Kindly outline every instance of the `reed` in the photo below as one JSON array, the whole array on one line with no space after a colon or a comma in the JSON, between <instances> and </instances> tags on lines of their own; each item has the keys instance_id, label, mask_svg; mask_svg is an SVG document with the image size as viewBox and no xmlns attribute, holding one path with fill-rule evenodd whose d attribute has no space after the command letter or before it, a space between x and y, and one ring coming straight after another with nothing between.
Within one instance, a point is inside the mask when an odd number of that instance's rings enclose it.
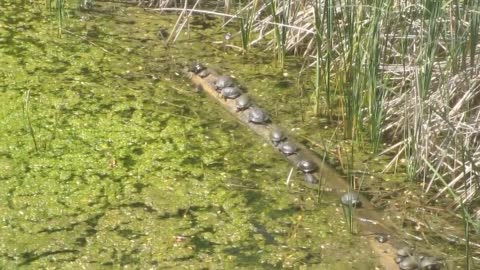
<instances>
[{"instance_id":1,"label":"reed","mask_svg":"<svg viewBox=\"0 0 480 270\"><path fill-rule=\"evenodd\" d=\"M460 202L461 214L464 226L465 248L465 269L470 270L474 266L473 261L470 242L470 225L472 224L475 226L473 219L469 213L468 205L464 204L460 198L459 198L454 189L452 189L447 181L443 177L439 171L425 158L423 160L433 174L435 178L441 182L445 187L451 196Z\"/></svg>"},{"instance_id":2,"label":"reed","mask_svg":"<svg viewBox=\"0 0 480 270\"><path fill-rule=\"evenodd\" d=\"M284 63L284 59L287 52L286 42L289 28L285 27L289 22L291 6L290 0L282 0L282 4L278 5L280 0L270 0L270 9L274 24L274 36L275 44L276 57L282 67L283 67ZM282 6L281 10L277 7Z\"/></svg>"},{"instance_id":3,"label":"reed","mask_svg":"<svg viewBox=\"0 0 480 270\"><path fill-rule=\"evenodd\" d=\"M238 8L242 11L240 15L236 15L240 17L240 30L242 47L245 53L246 52L247 52L250 47L252 32L255 19L255 12L257 4L257 1L253 1L250 5L245 8ZM240 2L239 5L241 4Z\"/></svg>"},{"instance_id":4,"label":"reed","mask_svg":"<svg viewBox=\"0 0 480 270\"><path fill-rule=\"evenodd\" d=\"M321 54L322 50L323 34L323 26L321 12L320 4L319 0L316 0L314 6L315 35L314 33L315 39L316 51L315 60L316 58L315 67L315 80L314 103L314 111L315 115L319 115L320 101L320 97L321 93L320 93L322 81L322 58Z\"/></svg>"},{"instance_id":5,"label":"reed","mask_svg":"<svg viewBox=\"0 0 480 270\"><path fill-rule=\"evenodd\" d=\"M23 108L23 113L26 120L26 125L33 142L35 151L38 152L39 150L35 133L35 131L32 124L29 111L30 111L30 90L29 88L25 94L25 102Z\"/></svg>"},{"instance_id":6,"label":"reed","mask_svg":"<svg viewBox=\"0 0 480 270\"><path fill-rule=\"evenodd\" d=\"M63 27L65 15L65 0L55 0L56 2L55 8L57 21L58 30L58 34L61 35Z\"/></svg>"}]
</instances>

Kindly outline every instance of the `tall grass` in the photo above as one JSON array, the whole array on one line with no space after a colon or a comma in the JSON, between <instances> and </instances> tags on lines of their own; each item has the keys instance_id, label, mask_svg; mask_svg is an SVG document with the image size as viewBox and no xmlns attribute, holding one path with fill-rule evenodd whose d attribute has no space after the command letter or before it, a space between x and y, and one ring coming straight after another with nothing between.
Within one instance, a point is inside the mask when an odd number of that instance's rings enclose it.
<instances>
[{"instance_id":1,"label":"tall grass","mask_svg":"<svg viewBox=\"0 0 480 270\"><path fill-rule=\"evenodd\" d=\"M315 33L314 35L315 39L316 49L315 60L316 58L315 67L315 81L314 102L314 111L315 115L319 115L320 101L320 94L322 82L322 52L323 32L323 28L321 8L319 0L315 0L314 9Z\"/></svg>"},{"instance_id":2,"label":"tall grass","mask_svg":"<svg viewBox=\"0 0 480 270\"><path fill-rule=\"evenodd\" d=\"M434 177L438 179L447 189L447 190L452 197L460 201L461 214L464 225L465 249L465 269L469 270L473 268L472 261L472 255L470 243L470 225L474 223L474 222L470 214L469 215L468 205L464 204L459 198L455 191L450 186L437 169L427 160L423 159L426 165L427 163L428 168L434 175Z\"/></svg>"},{"instance_id":3,"label":"tall grass","mask_svg":"<svg viewBox=\"0 0 480 270\"><path fill-rule=\"evenodd\" d=\"M291 9L291 0L282 0L281 6L280 3L279 5L280 0L270 0L270 9L274 24L274 34L276 57L283 68L284 59L287 52L286 43L287 38L288 34L288 28L284 26L289 24L290 13ZM282 6L281 10L277 7Z\"/></svg>"},{"instance_id":4,"label":"tall grass","mask_svg":"<svg viewBox=\"0 0 480 270\"><path fill-rule=\"evenodd\" d=\"M56 2L55 9L56 13L58 30L58 34L61 35L62 33L63 26L65 17L65 0L55 0Z\"/></svg>"},{"instance_id":5,"label":"tall grass","mask_svg":"<svg viewBox=\"0 0 480 270\"><path fill-rule=\"evenodd\" d=\"M258 4L257 0L251 2L251 8L241 8L241 2L239 2L239 9L242 10L242 14L239 16L240 20L240 29L242 48L247 52L250 46L252 33L255 17L255 13L257 9Z\"/></svg>"}]
</instances>

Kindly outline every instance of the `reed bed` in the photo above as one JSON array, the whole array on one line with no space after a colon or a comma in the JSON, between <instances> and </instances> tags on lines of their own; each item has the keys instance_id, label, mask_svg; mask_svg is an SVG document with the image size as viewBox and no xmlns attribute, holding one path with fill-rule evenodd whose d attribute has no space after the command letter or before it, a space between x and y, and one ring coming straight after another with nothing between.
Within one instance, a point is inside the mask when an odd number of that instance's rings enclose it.
<instances>
[{"instance_id":1,"label":"reed bed","mask_svg":"<svg viewBox=\"0 0 480 270\"><path fill-rule=\"evenodd\" d=\"M425 192L434 191L433 199L450 191L455 192L455 206L468 205L478 197L480 170L480 76L479 53L480 1L444 1L430 0L414 1L372 0L352 1L319 0L305 1L276 0L236 2L226 0L223 5L228 13L218 15L227 17L226 24L239 27L243 49L260 45L272 51L274 56L282 64L286 54L302 56L315 73L312 98L315 114L337 114L344 119L344 136L355 141L368 132L373 151L391 155L393 159L384 170L392 170L401 163L405 166L410 179L423 181ZM140 3L147 6L182 5L182 1L157 1ZM392 146L381 150L382 142L387 142ZM212 12L199 9L195 12Z\"/></svg>"}]
</instances>

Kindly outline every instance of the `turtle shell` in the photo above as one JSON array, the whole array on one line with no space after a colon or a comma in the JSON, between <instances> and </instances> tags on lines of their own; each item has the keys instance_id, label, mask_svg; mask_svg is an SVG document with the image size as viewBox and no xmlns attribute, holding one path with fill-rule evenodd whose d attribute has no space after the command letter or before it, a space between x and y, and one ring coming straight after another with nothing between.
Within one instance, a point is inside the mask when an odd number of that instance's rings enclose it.
<instances>
[{"instance_id":1,"label":"turtle shell","mask_svg":"<svg viewBox=\"0 0 480 270\"><path fill-rule=\"evenodd\" d=\"M264 124L269 121L269 117L266 112L264 112L261 108L255 107L251 107L251 108L248 115L248 121L257 124Z\"/></svg>"},{"instance_id":2,"label":"turtle shell","mask_svg":"<svg viewBox=\"0 0 480 270\"><path fill-rule=\"evenodd\" d=\"M224 88L228 87L232 87L234 84L234 82L232 78L228 76L219 76L215 82L215 88L219 91Z\"/></svg>"},{"instance_id":3,"label":"turtle shell","mask_svg":"<svg viewBox=\"0 0 480 270\"><path fill-rule=\"evenodd\" d=\"M200 63L196 63L192 65L189 69L189 71L194 72L192 73L198 74L203 71L207 69L206 68L203 64Z\"/></svg>"},{"instance_id":4,"label":"turtle shell","mask_svg":"<svg viewBox=\"0 0 480 270\"><path fill-rule=\"evenodd\" d=\"M284 142L286 143L282 143L279 148L280 152L284 153L283 154L288 156L291 155L295 154L297 151L298 150L296 145L290 142Z\"/></svg>"},{"instance_id":5,"label":"turtle shell","mask_svg":"<svg viewBox=\"0 0 480 270\"><path fill-rule=\"evenodd\" d=\"M413 252L412 248L408 247L409 246L404 246L406 247L403 247L397 250L397 251L396 255L400 257L405 257L410 256L414 253Z\"/></svg>"},{"instance_id":6,"label":"turtle shell","mask_svg":"<svg viewBox=\"0 0 480 270\"><path fill-rule=\"evenodd\" d=\"M210 76L210 71L207 69L203 69L205 70L200 71L197 75L202 78L204 78L208 76L209 74Z\"/></svg>"},{"instance_id":7,"label":"turtle shell","mask_svg":"<svg viewBox=\"0 0 480 270\"><path fill-rule=\"evenodd\" d=\"M278 128L276 128L272 130L270 134L270 138L273 144L276 146L281 142L285 140L287 138L283 132L283 131Z\"/></svg>"},{"instance_id":8,"label":"turtle shell","mask_svg":"<svg viewBox=\"0 0 480 270\"><path fill-rule=\"evenodd\" d=\"M399 268L402 270L411 270L418 269L419 263L418 265L418 260L416 257L412 256L409 256L405 258L399 263Z\"/></svg>"},{"instance_id":9,"label":"turtle shell","mask_svg":"<svg viewBox=\"0 0 480 270\"><path fill-rule=\"evenodd\" d=\"M306 183L313 184L317 184L319 182L315 175L310 173L305 173L304 176L304 180Z\"/></svg>"},{"instance_id":10,"label":"turtle shell","mask_svg":"<svg viewBox=\"0 0 480 270\"><path fill-rule=\"evenodd\" d=\"M383 233L377 233L374 238L375 238L376 241L380 243L386 243L388 240L389 236Z\"/></svg>"},{"instance_id":11,"label":"turtle shell","mask_svg":"<svg viewBox=\"0 0 480 270\"><path fill-rule=\"evenodd\" d=\"M249 96L245 94L243 94L237 98L236 101L236 105L237 111L241 111L246 109L250 107L251 103Z\"/></svg>"},{"instance_id":12,"label":"turtle shell","mask_svg":"<svg viewBox=\"0 0 480 270\"><path fill-rule=\"evenodd\" d=\"M242 91L237 87L226 87L222 89L221 90L221 95L226 99L234 99L238 97L242 94Z\"/></svg>"},{"instance_id":13,"label":"turtle shell","mask_svg":"<svg viewBox=\"0 0 480 270\"><path fill-rule=\"evenodd\" d=\"M348 206L360 206L361 204L361 202L359 194L355 192L351 191L349 191L342 196L341 199L342 204Z\"/></svg>"},{"instance_id":14,"label":"turtle shell","mask_svg":"<svg viewBox=\"0 0 480 270\"><path fill-rule=\"evenodd\" d=\"M299 169L305 173L310 173L315 171L318 169L318 165L315 163L313 161L304 159L304 160L299 161L299 162L297 166Z\"/></svg>"},{"instance_id":15,"label":"turtle shell","mask_svg":"<svg viewBox=\"0 0 480 270\"><path fill-rule=\"evenodd\" d=\"M419 263L419 265L420 269L437 270L439 270L441 267L440 261L435 258L431 257L430 257L421 257Z\"/></svg>"}]
</instances>

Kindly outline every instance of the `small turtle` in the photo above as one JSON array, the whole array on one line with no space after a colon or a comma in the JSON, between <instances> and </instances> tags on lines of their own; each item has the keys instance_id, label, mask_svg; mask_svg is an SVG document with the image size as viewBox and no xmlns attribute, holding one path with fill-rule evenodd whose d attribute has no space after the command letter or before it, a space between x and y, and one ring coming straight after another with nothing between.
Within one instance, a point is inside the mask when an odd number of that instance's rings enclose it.
<instances>
[{"instance_id":1,"label":"small turtle","mask_svg":"<svg viewBox=\"0 0 480 270\"><path fill-rule=\"evenodd\" d=\"M236 101L236 107L237 111L241 111L245 110L251 106L251 102L249 96L245 94L243 94L237 98Z\"/></svg>"},{"instance_id":2,"label":"small turtle","mask_svg":"<svg viewBox=\"0 0 480 270\"><path fill-rule=\"evenodd\" d=\"M271 132L270 134L270 138L272 142L275 146L277 146L283 141L287 138L283 132L278 128L274 128Z\"/></svg>"},{"instance_id":3,"label":"small turtle","mask_svg":"<svg viewBox=\"0 0 480 270\"><path fill-rule=\"evenodd\" d=\"M431 257L421 257L419 261L419 268L423 270L437 270L441 269L441 265L439 261L435 258Z\"/></svg>"},{"instance_id":4,"label":"small turtle","mask_svg":"<svg viewBox=\"0 0 480 270\"><path fill-rule=\"evenodd\" d=\"M407 246L406 246L404 247L403 247L397 250L397 251L396 255L400 257L404 257L411 256L413 253L413 249Z\"/></svg>"},{"instance_id":5,"label":"small turtle","mask_svg":"<svg viewBox=\"0 0 480 270\"><path fill-rule=\"evenodd\" d=\"M194 73L198 75L199 74L203 71L207 69L206 68L203 64L199 63L196 63L192 65L189 69L189 71Z\"/></svg>"},{"instance_id":6,"label":"small turtle","mask_svg":"<svg viewBox=\"0 0 480 270\"><path fill-rule=\"evenodd\" d=\"M395 260L397 264L398 264L406 258L412 256L413 252L412 248L406 246L397 250L396 256Z\"/></svg>"},{"instance_id":7,"label":"small turtle","mask_svg":"<svg viewBox=\"0 0 480 270\"><path fill-rule=\"evenodd\" d=\"M304 176L304 180L306 183L313 184L317 184L319 182L317 178L316 178L314 174L309 173L305 173Z\"/></svg>"},{"instance_id":8,"label":"small turtle","mask_svg":"<svg viewBox=\"0 0 480 270\"><path fill-rule=\"evenodd\" d=\"M242 91L237 87L226 87L222 89L221 90L221 94L225 100L228 99L235 99L241 95L242 93Z\"/></svg>"},{"instance_id":9,"label":"small turtle","mask_svg":"<svg viewBox=\"0 0 480 270\"><path fill-rule=\"evenodd\" d=\"M265 111L264 112L261 108L255 107L251 107L251 108L248 115L248 122L249 122L257 124L264 124L268 122L269 121L269 117Z\"/></svg>"},{"instance_id":10,"label":"small turtle","mask_svg":"<svg viewBox=\"0 0 480 270\"><path fill-rule=\"evenodd\" d=\"M215 88L219 91L224 88L229 87L233 87L234 83L232 78L228 76L219 76L215 82Z\"/></svg>"},{"instance_id":11,"label":"small turtle","mask_svg":"<svg viewBox=\"0 0 480 270\"><path fill-rule=\"evenodd\" d=\"M418 269L419 263L418 265L418 260L416 257L412 256L409 256L405 258L399 263L399 268L402 270L414 270Z\"/></svg>"},{"instance_id":12,"label":"small turtle","mask_svg":"<svg viewBox=\"0 0 480 270\"><path fill-rule=\"evenodd\" d=\"M203 69L205 70L200 71L197 75L202 78L204 78L210 75L210 71L207 69Z\"/></svg>"},{"instance_id":13,"label":"small turtle","mask_svg":"<svg viewBox=\"0 0 480 270\"><path fill-rule=\"evenodd\" d=\"M387 237L389 236L383 233L378 233L374 235L376 236L374 237L377 242L381 243L385 243L387 242L389 237Z\"/></svg>"},{"instance_id":14,"label":"small turtle","mask_svg":"<svg viewBox=\"0 0 480 270\"><path fill-rule=\"evenodd\" d=\"M297 146L294 144L290 142L285 142L279 145L279 151L283 153L283 154L287 156L295 154L297 151Z\"/></svg>"},{"instance_id":15,"label":"small turtle","mask_svg":"<svg viewBox=\"0 0 480 270\"><path fill-rule=\"evenodd\" d=\"M315 162L309 160L303 159L304 160L300 160L297 165L298 168L305 173L310 173L315 171L318 169L318 165L314 163Z\"/></svg>"},{"instance_id":16,"label":"small turtle","mask_svg":"<svg viewBox=\"0 0 480 270\"><path fill-rule=\"evenodd\" d=\"M361 201L358 193L351 191L350 191L346 193L341 197L341 202L343 205L350 206L359 206L361 205Z\"/></svg>"}]
</instances>

